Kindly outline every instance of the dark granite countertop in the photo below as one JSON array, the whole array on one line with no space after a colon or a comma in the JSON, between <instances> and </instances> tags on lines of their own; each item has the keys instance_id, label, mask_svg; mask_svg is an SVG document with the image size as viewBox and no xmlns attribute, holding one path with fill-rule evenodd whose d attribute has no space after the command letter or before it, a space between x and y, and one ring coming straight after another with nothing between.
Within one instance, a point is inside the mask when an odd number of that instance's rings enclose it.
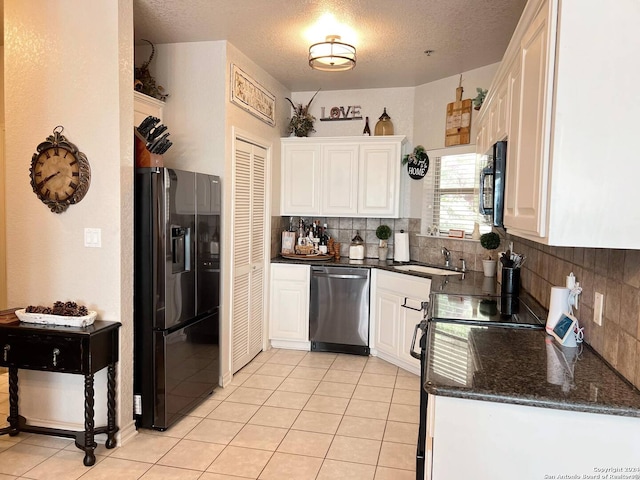
<instances>
[{"instance_id":1,"label":"dark granite countertop","mask_svg":"<svg viewBox=\"0 0 640 480\"><path fill-rule=\"evenodd\" d=\"M505 403L596 413L640 417L640 391L621 377L587 345L576 348L563 347L542 330L499 328L446 323L430 323L427 335L428 356L425 375L425 389L430 394Z\"/></svg>"},{"instance_id":2,"label":"dark granite countertop","mask_svg":"<svg viewBox=\"0 0 640 480\"><path fill-rule=\"evenodd\" d=\"M431 323L428 330L428 358L424 389L430 394L568 410L640 417L640 391L625 380L586 344L576 349L561 346L542 330L476 326L451 323ZM270 262L280 263L373 268L409 275L432 279L431 295L500 297L500 287L495 278L484 277L483 272L466 272L464 276L443 276L396 270L394 266L403 265L389 260L381 263L378 259L325 261L291 260L276 256ZM547 312L525 291L521 291L519 297L520 307L537 316L544 325ZM421 265L417 261L408 264Z\"/></svg>"},{"instance_id":3,"label":"dark granite countertop","mask_svg":"<svg viewBox=\"0 0 640 480\"><path fill-rule=\"evenodd\" d=\"M338 260L331 260L317 261L305 259L288 259L278 256L271 259L271 263L294 264L302 264L316 266L332 266L358 268L375 268L402 274L432 279L432 291L451 293L459 293L483 295L499 295L499 289L494 278L484 277L483 272L467 272L463 275L444 276L420 273L415 271L406 271L396 270L396 266L417 265L425 265L418 262L411 262L399 263L392 260L380 261L376 258L366 258L362 260L352 260L347 257L342 257ZM446 268L438 265L428 265L438 268Z\"/></svg>"}]
</instances>

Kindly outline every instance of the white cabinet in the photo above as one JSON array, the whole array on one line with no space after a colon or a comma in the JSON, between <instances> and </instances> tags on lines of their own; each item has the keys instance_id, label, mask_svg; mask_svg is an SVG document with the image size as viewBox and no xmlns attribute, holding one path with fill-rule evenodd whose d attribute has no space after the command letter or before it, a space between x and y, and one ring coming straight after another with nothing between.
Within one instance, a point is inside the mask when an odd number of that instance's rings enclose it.
<instances>
[{"instance_id":1,"label":"white cabinet","mask_svg":"<svg viewBox=\"0 0 640 480\"><path fill-rule=\"evenodd\" d=\"M274 348L283 348L309 350L310 343L308 338L309 332L309 299L310 277L310 266L306 265L271 264L270 285L269 332L269 338Z\"/></svg>"},{"instance_id":2,"label":"white cabinet","mask_svg":"<svg viewBox=\"0 0 640 480\"><path fill-rule=\"evenodd\" d=\"M487 96L490 105L500 86L507 82L507 131L508 139L505 225L511 234L550 245L607 248L640 248L640 216L629 214L629 207L640 203L640 192L636 182L640 175L640 163L631 160L636 157L636 114L621 91L635 91L634 79L640 74L640 64L627 62L640 50L640 35L628 33L637 31L637 9L634 2L615 2L604 14L598 1L529 0ZM479 122L490 124L489 112L482 112Z\"/></svg>"},{"instance_id":3,"label":"white cabinet","mask_svg":"<svg viewBox=\"0 0 640 480\"><path fill-rule=\"evenodd\" d=\"M373 144L364 144L360 145L359 162L358 203L357 214L378 217L397 217L399 213L399 199L401 146L399 142L378 143Z\"/></svg>"},{"instance_id":4,"label":"white cabinet","mask_svg":"<svg viewBox=\"0 0 640 480\"><path fill-rule=\"evenodd\" d=\"M499 480L537 480L545 478L598 478L598 468L604 470L607 466L632 467L637 469L638 447L640 440L640 418L580 412L458 398L430 395L427 410L427 430L425 480L454 480L476 478Z\"/></svg>"},{"instance_id":5,"label":"white cabinet","mask_svg":"<svg viewBox=\"0 0 640 480\"><path fill-rule=\"evenodd\" d=\"M400 180L402 145L406 138L402 136L376 137L281 138L282 168L281 215L303 215L367 217L394 218L399 217Z\"/></svg>"},{"instance_id":6,"label":"white cabinet","mask_svg":"<svg viewBox=\"0 0 640 480\"><path fill-rule=\"evenodd\" d=\"M134 91L134 126L139 126L142 121L149 116L153 116L160 119L162 122L164 102L136 91Z\"/></svg>"},{"instance_id":7,"label":"white cabinet","mask_svg":"<svg viewBox=\"0 0 640 480\"><path fill-rule=\"evenodd\" d=\"M509 179L506 185L505 195L508 200L508 206L505 211L504 222L507 229L544 237L546 232L545 210L548 175L544 152L543 127L546 123L545 118L549 112L547 81L551 66L547 60L547 54L549 39L549 8L541 8L521 40L519 60L520 64L519 93L511 107L513 122L511 126L517 141L510 141L508 146L507 175Z\"/></svg>"},{"instance_id":8,"label":"white cabinet","mask_svg":"<svg viewBox=\"0 0 640 480\"><path fill-rule=\"evenodd\" d=\"M345 144L329 144L321 146L322 170L322 190L321 211L324 216L331 216L350 215L357 210L358 192L358 156L359 144L347 143Z\"/></svg>"},{"instance_id":9,"label":"white cabinet","mask_svg":"<svg viewBox=\"0 0 640 480\"><path fill-rule=\"evenodd\" d=\"M412 357L409 353L415 327L423 318L422 303L428 301L430 292L431 280L427 278L423 278L380 270L373 270L371 321L370 345L372 354L415 374L420 375L420 368L419 361Z\"/></svg>"},{"instance_id":10,"label":"white cabinet","mask_svg":"<svg viewBox=\"0 0 640 480\"><path fill-rule=\"evenodd\" d=\"M282 196L281 215L320 215L320 210L321 167L320 160L321 149L319 144L300 142L283 142L282 151Z\"/></svg>"}]
</instances>

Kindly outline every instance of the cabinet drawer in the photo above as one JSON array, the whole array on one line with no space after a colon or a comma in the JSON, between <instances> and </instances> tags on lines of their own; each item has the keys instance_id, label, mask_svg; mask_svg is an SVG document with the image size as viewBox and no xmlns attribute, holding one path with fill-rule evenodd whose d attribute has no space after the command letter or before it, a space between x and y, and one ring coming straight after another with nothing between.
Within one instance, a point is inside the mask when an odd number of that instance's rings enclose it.
<instances>
[{"instance_id":1,"label":"cabinet drawer","mask_svg":"<svg viewBox=\"0 0 640 480\"><path fill-rule=\"evenodd\" d=\"M420 301L428 301L430 293L431 280L427 278L420 278L408 275L383 271L378 271L377 282L377 288L387 290L412 299Z\"/></svg>"},{"instance_id":2,"label":"cabinet drawer","mask_svg":"<svg viewBox=\"0 0 640 480\"><path fill-rule=\"evenodd\" d=\"M281 281L293 281L304 282L308 281L310 265L295 265L271 264L272 280Z\"/></svg>"},{"instance_id":3,"label":"cabinet drawer","mask_svg":"<svg viewBox=\"0 0 640 480\"><path fill-rule=\"evenodd\" d=\"M7 367L14 367L35 370L51 371L67 373L82 373L82 343L80 339L57 336L37 335L24 335L18 336L10 334L0 334L0 365Z\"/></svg>"}]
</instances>

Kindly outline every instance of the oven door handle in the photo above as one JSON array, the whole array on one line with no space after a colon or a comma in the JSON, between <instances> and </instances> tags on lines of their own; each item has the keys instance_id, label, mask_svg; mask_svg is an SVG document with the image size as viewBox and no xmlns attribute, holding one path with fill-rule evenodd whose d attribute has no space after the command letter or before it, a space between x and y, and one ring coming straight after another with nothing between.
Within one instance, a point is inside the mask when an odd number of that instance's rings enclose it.
<instances>
[{"instance_id":1,"label":"oven door handle","mask_svg":"<svg viewBox=\"0 0 640 480\"><path fill-rule=\"evenodd\" d=\"M421 354L416 352L415 351L415 345L417 337L417 333L420 328L421 330L421 324L419 323L415 326L414 330L411 344L409 354L413 357L419 360L421 360Z\"/></svg>"}]
</instances>

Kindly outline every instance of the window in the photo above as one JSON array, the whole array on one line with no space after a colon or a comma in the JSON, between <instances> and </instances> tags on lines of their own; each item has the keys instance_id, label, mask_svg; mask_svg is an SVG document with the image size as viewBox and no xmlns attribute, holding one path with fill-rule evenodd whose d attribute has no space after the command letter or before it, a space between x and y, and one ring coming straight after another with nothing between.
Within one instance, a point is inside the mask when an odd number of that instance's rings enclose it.
<instances>
[{"instance_id":1,"label":"window","mask_svg":"<svg viewBox=\"0 0 640 480\"><path fill-rule=\"evenodd\" d=\"M447 235L450 229L464 230L467 237L473 232L475 222L480 223L480 230L483 234L491 229L485 217L478 213L478 201L479 163L477 155L473 152L471 146L454 149L439 150L429 152L433 173L425 179L423 196L424 200L422 219L422 233L429 233L436 226L440 234Z\"/></svg>"}]
</instances>

